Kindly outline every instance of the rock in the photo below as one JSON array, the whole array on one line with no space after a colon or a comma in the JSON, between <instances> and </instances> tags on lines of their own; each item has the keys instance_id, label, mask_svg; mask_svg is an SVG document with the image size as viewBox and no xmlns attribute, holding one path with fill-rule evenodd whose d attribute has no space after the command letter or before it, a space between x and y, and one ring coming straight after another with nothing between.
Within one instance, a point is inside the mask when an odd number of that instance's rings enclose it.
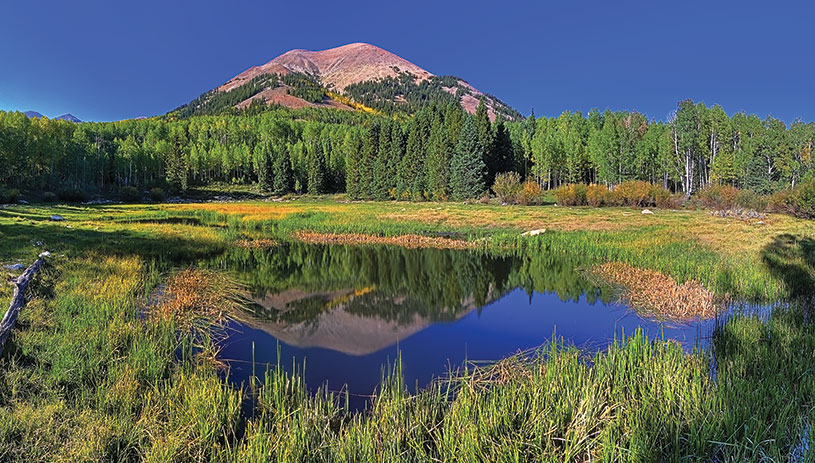
<instances>
[{"instance_id":1,"label":"rock","mask_svg":"<svg viewBox=\"0 0 815 463\"><path fill-rule=\"evenodd\" d=\"M51 257L51 253L49 251L45 251L41 253L40 253L38 257L41 258L49 258Z\"/></svg>"},{"instance_id":2,"label":"rock","mask_svg":"<svg viewBox=\"0 0 815 463\"><path fill-rule=\"evenodd\" d=\"M654 215L652 211L648 209L644 209L643 211L642 209L642 214Z\"/></svg>"},{"instance_id":3,"label":"rock","mask_svg":"<svg viewBox=\"0 0 815 463\"><path fill-rule=\"evenodd\" d=\"M764 222L760 220L756 223L759 225L765 225L765 222Z\"/></svg>"},{"instance_id":4,"label":"rock","mask_svg":"<svg viewBox=\"0 0 815 463\"><path fill-rule=\"evenodd\" d=\"M26 267L22 264L18 263L17 264L5 265L4 267L5 269L15 271L24 269Z\"/></svg>"},{"instance_id":5,"label":"rock","mask_svg":"<svg viewBox=\"0 0 815 463\"><path fill-rule=\"evenodd\" d=\"M58 215L52 215L50 218L51 221L63 221L65 220L62 216Z\"/></svg>"},{"instance_id":6,"label":"rock","mask_svg":"<svg viewBox=\"0 0 815 463\"><path fill-rule=\"evenodd\" d=\"M538 235L546 232L546 229L538 229L534 230L531 230L523 233L521 236L536 236Z\"/></svg>"},{"instance_id":7,"label":"rock","mask_svg":"<svg viewBox=\"0 0 815 463\"><path fill-rule=\"evenodd\" d=\"M29 203L28 201L24 200L20 199L22 200L18 200L17 203L21 205L28 205Z\"/></svg>"}]
</instances>

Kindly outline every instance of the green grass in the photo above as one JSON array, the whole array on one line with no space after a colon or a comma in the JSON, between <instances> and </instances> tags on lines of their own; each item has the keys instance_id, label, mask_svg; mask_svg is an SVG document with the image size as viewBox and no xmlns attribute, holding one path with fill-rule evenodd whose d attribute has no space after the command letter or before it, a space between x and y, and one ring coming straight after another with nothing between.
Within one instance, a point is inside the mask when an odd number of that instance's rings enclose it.
<instances>
[{"instance_id":1,"label":"green grass","mask_svg":"<svg viewBox=\"0 0 815 463\"><path fill-rule=\"evenodd\" d=\"M243 203L208 206L37 206L0 209L0 263L31 262L43 248L54 252L53 264L41 278L0 361L0 461L704 461L789 461L805 440L814 445L809 428L815 417L815 328L811 322L811 303L794 303L765 318L747 315L732 317L715 333L711 350L683 353L679 346L637 334L590 358L555 341L532 358L511 358L493 366L460 371L416 394L407 393L398 364L385 379L367 414L348 413L342 395L305 392L302 375L273 367L253 389L239 390L224 383L210 358L218 348L211 339L179 331L173 322L139 318L145 298L173 266L221 255L236 239L268 235L283 238L300 229L392 235L453 233L481 243L475 252L498 253L567 254L587 264L615 259L701 282L716 290L764 301L810 294L815 282L815 258L811 222L771 216L768 227L710 218L704 211L661 212L650 218L628 209L534 208L444 204L356 203L299 200L291 203ZM253 416L241 414L241 405L248 395L257 400ZM548 228L539 238L519 239L519 231ZM0 286L0 301L9 301L10 286ZM49 222L50 214L63 214L67 222Z\"/></svg>"}]
</instances>

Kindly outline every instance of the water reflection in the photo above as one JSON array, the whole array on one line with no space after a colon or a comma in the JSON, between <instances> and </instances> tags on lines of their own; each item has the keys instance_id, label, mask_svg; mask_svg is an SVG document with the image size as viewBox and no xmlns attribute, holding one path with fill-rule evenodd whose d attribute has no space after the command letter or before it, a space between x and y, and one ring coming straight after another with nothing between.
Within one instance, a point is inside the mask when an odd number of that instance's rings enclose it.
<instances>
[{"instance_id":1,"label":"water reflection","mask_svg":"<svg viewBox=\"0 0 815 463\"><path fill-rule=\"evenodd\" d=\"M234 331L224 345L222 356L232 360L231 380L244 382L253 369L249 363L254 358L258 372L277 362L278 346L283 364L306 360L306 381L312 388L326 383L334 391L346 386L352 394L371 394L380 381L382 369L401 352L406 383L421 386L468 360L494 360L541 345L555 334L576 345L592 349L603 348L615 338L641 327L651 335L674 339L689 348L705 339L714 326L711 320L673 327L644 319L614 303L616 296L609 288L601 288L581 276L579 259L560 259L542 252L535 255L494 255L473 252L429 249L421 250L381 246L362 247L284 243L270 250L235 249L207 264L231 272L250 288L254 304L245 322L233 324Z\"/></svg>"}]
</instances>

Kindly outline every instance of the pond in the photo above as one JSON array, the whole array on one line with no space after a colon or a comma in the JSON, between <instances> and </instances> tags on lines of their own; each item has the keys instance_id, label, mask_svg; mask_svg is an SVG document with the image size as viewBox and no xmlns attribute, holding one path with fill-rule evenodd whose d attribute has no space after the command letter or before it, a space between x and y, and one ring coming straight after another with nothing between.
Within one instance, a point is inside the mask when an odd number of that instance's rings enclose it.
<instances>
[{"instance_id":1,"label":"pond","mask_svg":"<svg viewBox=\"0 0 815 463\"><path fill-rule=\"evenodd\" d=\"M352 408L361 409L382 380L383 373L400 355L405 383L414 389L466 363L495 361L548 343L554 337L588 351L603 349L616 339L641 328L651 337L674 339L687 349L708 344L714 325L714 320L700 320L689 323L664 323L643 317L621 304L612 288L599 287L581 274L579 262L545 255L523 256L497 256L479 252L430 249L409 249L386 246L354 246L283 243L270 249L234 249L206 265L230 272L251 289L253 304L241 321L229 321L220 356L230 363L230 381L247 384L253 370L261 377L267 366L280 363L288 369L304 366L304 378L309 389L325 386L334 391L348 391Z\"/></svg>"}]
</instances>

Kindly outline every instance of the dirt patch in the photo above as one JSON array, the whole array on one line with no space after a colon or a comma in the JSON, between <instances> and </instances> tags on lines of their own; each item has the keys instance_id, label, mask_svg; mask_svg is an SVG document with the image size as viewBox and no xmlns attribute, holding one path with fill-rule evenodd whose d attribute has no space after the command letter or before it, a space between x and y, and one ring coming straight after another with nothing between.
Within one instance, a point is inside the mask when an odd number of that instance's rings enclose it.
<instances>
[{"instance_id":1,"label":"dirt patch","mask_svg":"<svg viewBox=\"0 0 815 463\"><path fill-rule=\"evenodd\" d=\"M687 321L695 319L710 319L716 315L718 306L715 302L713 293L697 282L691 281L680 284L674 279L660 272L638 268L625 263L613 262L600 265L592 269L591 273L607 282L624 288L623 298L634 308L639 312L653 318L678 321Z\"/></svg>"},{"instance_id":2,"label":"dirt patch","mask_svg":"<svg viewBox=\"0 0 815 463\"><path fill-rule=\"evenodd\" d=\"M380 236L360 234L340 234L305 232L299 232L294 235L298 240L309 243L322 244L343 244L350 245L373 244L382 244L395 245L410 248L466 249L471 249L475 247L475 243L459 240L440 237L431 237L419 235L384 236Z\"/></svg>"}]
</instances>

